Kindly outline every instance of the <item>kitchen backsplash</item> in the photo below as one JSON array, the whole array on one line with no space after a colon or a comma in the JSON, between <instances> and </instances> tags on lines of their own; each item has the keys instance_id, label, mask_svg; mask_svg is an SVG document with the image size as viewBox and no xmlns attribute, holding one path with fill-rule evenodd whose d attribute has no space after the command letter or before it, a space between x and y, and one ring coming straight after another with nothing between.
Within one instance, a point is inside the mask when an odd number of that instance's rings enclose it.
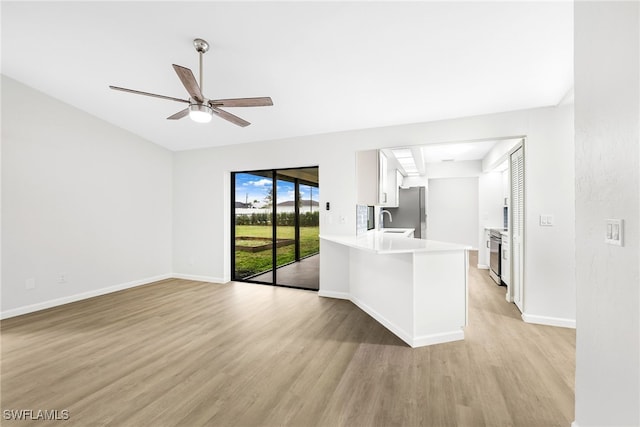
<instances>
[{"instance_id":1,"label":"kitchen backsplash","mask_svg":"<svg viewBox=\"0 0 640 427\"><path fill-rule=\"evenodd\" d=\"M356 215L357 213L356 222L356 235L362 234L367 232L368 226L367 228L368 218L368 205L357 205Z\"/></svg>"}]
</instances>

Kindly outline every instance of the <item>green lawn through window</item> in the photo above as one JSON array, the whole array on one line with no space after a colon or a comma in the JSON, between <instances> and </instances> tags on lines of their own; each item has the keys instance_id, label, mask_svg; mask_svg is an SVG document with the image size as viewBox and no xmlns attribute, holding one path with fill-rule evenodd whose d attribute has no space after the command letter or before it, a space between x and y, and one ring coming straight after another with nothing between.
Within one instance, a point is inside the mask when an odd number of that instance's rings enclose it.
<instances>
[{"instance_id":1,"label":"green lawn through window","mask_svg":"<svg viewBox=\"0 0 640 427\"><path fill-rule=\"evenodd\" d=\"M272 248L266 250L257 252L235 251L236 268L235 278L243 278L271 270L272 266ZM319 226L310 226L308 227L300 227L300 256L303 257L319 252ZM244 244L249 241L242 242L242 237L259 237L270 241L272 234L272 225L236 225L235 231L236 239L236 244ZM295 260L295 249L294 245L288 245L277 248L277 265L281 265L286 264ZM277 239L295 239L295 230L293 226L277 226Z\"/></svg>"}]
</instances>

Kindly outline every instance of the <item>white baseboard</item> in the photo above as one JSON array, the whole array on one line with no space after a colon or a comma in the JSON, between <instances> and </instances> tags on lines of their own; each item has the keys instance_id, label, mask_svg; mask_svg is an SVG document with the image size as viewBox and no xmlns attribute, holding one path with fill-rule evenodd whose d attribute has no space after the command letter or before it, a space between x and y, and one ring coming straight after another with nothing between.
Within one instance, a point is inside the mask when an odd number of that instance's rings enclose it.
<instances>
[{"instance_id":1,"label":"white baseboard","mask_svg":"<svg viewBox=\"0 0 640 427\"><path fill-rule=\"evenodd\" d=\"M477 264L477 268L479 269L488 270L490 266L482 264Z\"/></svg>"},{"instance_id":2,"label":"white baseboard","mask_svg":"<svg viewBox=\"0 0 640 427\"><path fill-rule=\"evenodd\" d=\"M414 347L414 341L410 334L405 331L387 319L375 310L357 298L351 297L351 301L362 310L368 314L385 327L409 345L409 346Z\"/></svg>"},{"instance_id":3,"label":"white baseboard","mask_svg":"<svg viewBox=\"0 0 640 427\"><path fill-rule=\"evenodd\" d=\"M448 342L464 340L464 330L459 330L435 334L425 335L417 337L413 340L413 344L412 347L418 347L444 343Z\"/></svg>"},{"instance_id":4,"label":"white baseboard","mask_svg":"<svg viewBox=\"0 0 640 427\"><path fill-rule=\"evenodd\" d=\"M521 317L527 323L537 324L551 326L571 328L576 329L576 323L575 319L560 318L534 315L523 313Z\"/></svg>"},{"instance_id":5,"label":"white baseboard","mask_svg":"<svg viewBox=\"0 0 640 427\"><path fill-rule=\"evenodd\" d=\"M578 423L575 421L574 420L571 424L571 427L579 427Z\"/></svg>"},{"instance_id":6,"label":"white baseboard","mask_svg":"<svg viewBox=\"0 0 640 427\"><path fill-rule=\"evenodd\" d=\"M462 329L448 332L419 336L414 338L406 331L387 319L378 312L359 299L351 296L349 293L328 291L319 290L318 296L349 300L358 307L406 343L413 348L455 341L464 340L464 332Z\"/></svg>"},{"instance_id":7,"label":"white baseboard","mask_svg":"<svg viewBox=\"0 0 640 427\"><path fill-rule=\"evenodd\" d=\"M333 298L346 300L350 300L350 296L349 293L332 291L326 291L322 289L318 291L318 296L323 297Z\"/></svg>"},{"instance_id":8,"label":"white baseboard","mask_svg":"<svg viewBox=\"0 0 640 427\"><path fill-rule=\"evenodd\" d=\"M507 302L512 303L514 302L513 299L508 291L507 292L505 295L505 298Z\"/></svg>"},{"instance_id":9,"label":"white baseboard","mask_svg":"<svg viewBox=\"0 0 640 427\"><path fill-rule=\"evenodd\" d=\"M5 319L38 311L66 304L90 298L115 292L147 284L166 279L173 278L171 273L165 274L115 285L55 299L34 304L24 306L4 311L0 313L0 319Z\"/></svg>"},{"instance_id":10,"label":"white baseboard","mask_svg":"<svg viewBox=\"0 0 640 427\"><path fill-rule=\"evenodd\" d=\"M354 304L364 311L389 330L413 348L455 341L464 340L464 333L461 329L453 331L419 336L415 338L392 322L387 319L362 301L352 297L351 300Z\"/></svg>"},{"instance_id":11,"label":"white baseboard","mask_svg":"<svg viewBox=\"0 0 640 427\"><path fill-rule=\"evenodd\" d=\"M179 279L196 281L212 283L223 284L228 282L221 278L219 278L208 276L193 275L173 273L171 276L173 278Z\"/></svg>"}]
</instances>

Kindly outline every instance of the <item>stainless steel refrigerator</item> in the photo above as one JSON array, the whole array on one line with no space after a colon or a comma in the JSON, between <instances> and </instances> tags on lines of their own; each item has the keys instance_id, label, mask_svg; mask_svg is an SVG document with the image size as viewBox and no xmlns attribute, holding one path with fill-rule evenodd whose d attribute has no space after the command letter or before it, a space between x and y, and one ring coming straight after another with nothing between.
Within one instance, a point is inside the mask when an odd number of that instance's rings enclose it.
<instances>
[{"instance_id":1,"label":"stainless steel refrigerator","mask_svg":"<svg viewBox=\"0 0 640 427\"><path fill-rule=\"evenodd\" d=\"M391 213L392 220L390 223L388 215L384 215L383 224L384 228L415 228L414 237L425 239L427 238L426 225L426 191L425 187L412 187L407 189L399 188L399 202L397 208L383 208Z\"/></svg>"}]
</instances>

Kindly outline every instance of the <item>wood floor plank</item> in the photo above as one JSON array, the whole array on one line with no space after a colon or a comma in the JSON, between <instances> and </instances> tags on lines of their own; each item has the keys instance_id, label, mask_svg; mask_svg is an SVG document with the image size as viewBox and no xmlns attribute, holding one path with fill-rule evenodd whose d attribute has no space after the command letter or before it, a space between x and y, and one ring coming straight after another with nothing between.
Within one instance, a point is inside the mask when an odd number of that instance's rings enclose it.
<instances>
[{"instance_id":1,"label":"wood floor plank","mask_svg":"<svg viewBox=\"0 0 640 427\"><path fill-rule=\"evenodd\" d=\"M412 349L350 302L319 297L314 292L241 283L215 284L172 279L1 321L1 409L68 409L71 416L64 426L468 426L567 426L573 421L575 353L575 330L523 323L517 308L504 300L505 289L495 285L470 256L469 322L463 341ZM63 425L57 422L3 421L2 425Z\"/></svg>"}]
</instances>

